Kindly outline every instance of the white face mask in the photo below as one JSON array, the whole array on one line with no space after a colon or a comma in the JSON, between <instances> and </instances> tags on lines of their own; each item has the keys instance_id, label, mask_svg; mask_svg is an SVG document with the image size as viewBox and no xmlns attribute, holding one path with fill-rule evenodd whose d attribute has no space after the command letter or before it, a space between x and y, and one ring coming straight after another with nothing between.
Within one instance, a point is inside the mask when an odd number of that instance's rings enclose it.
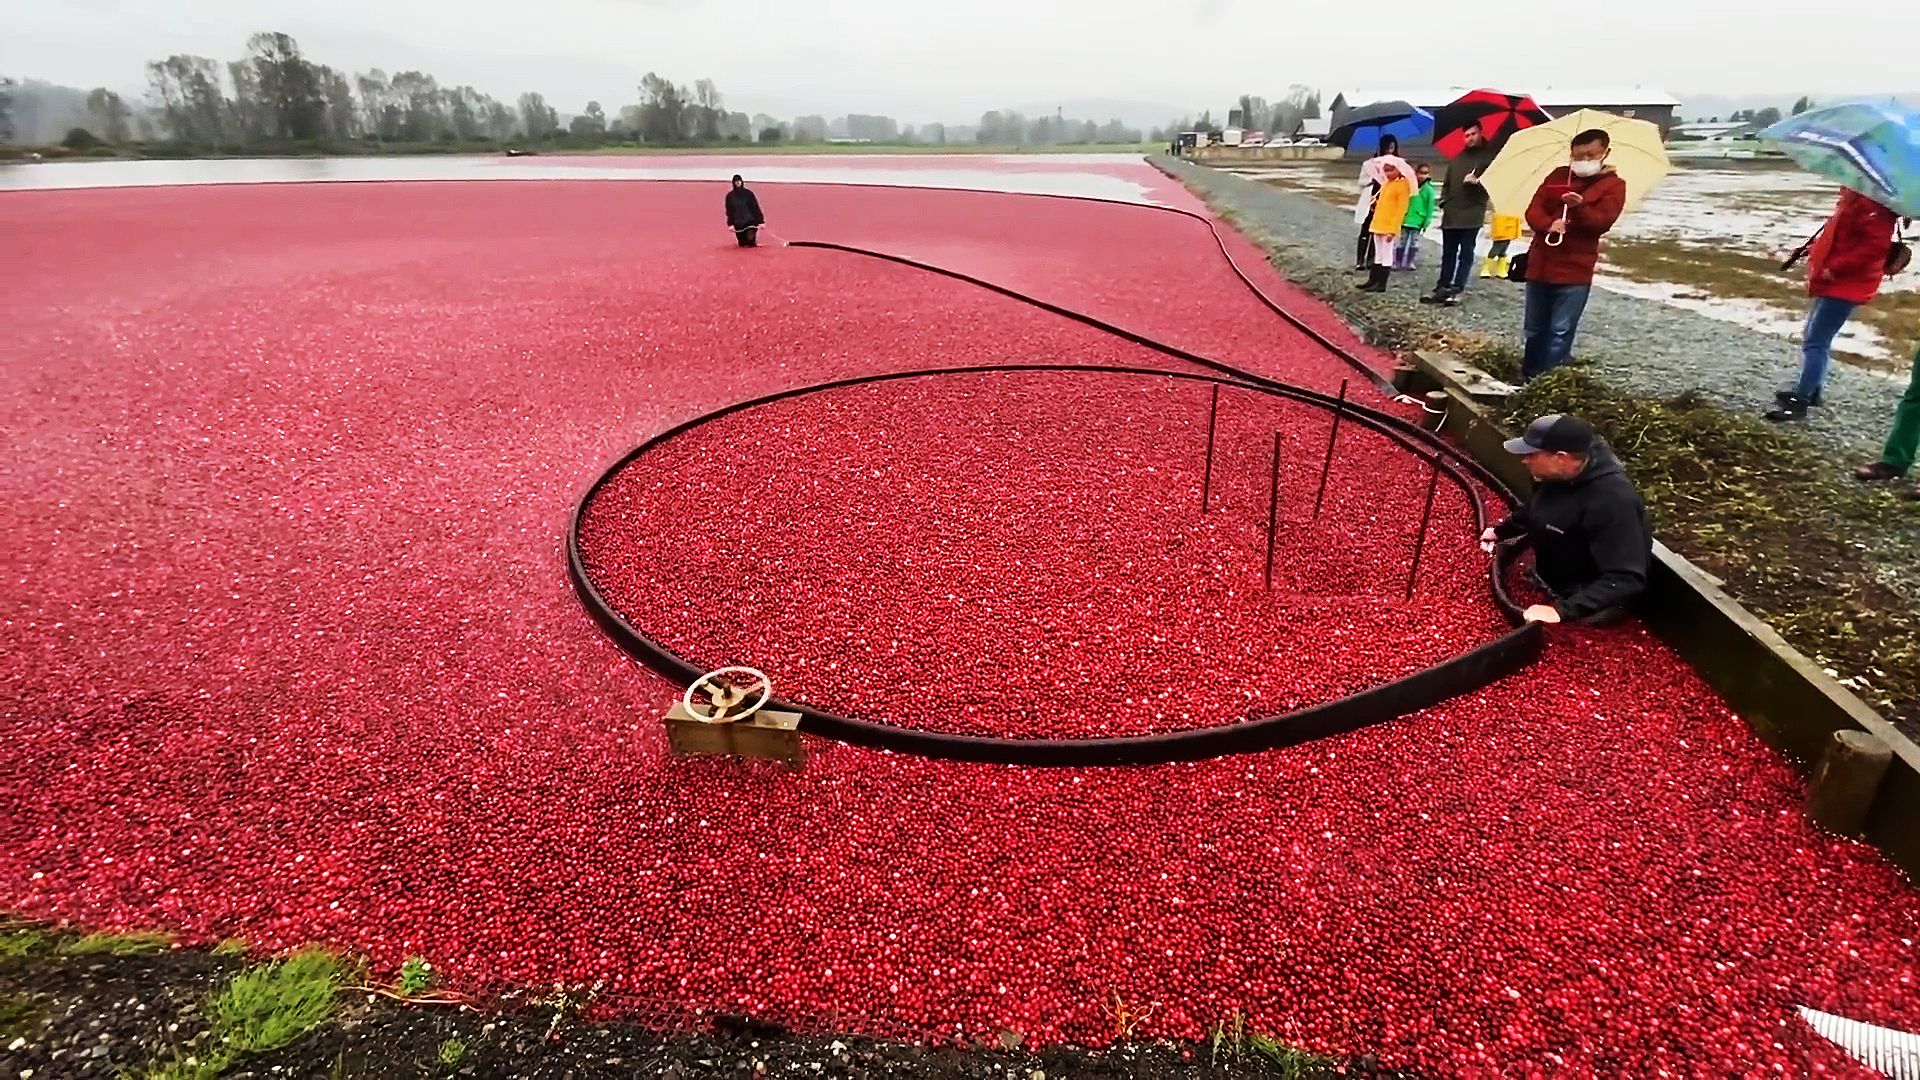
<instances>
[{"instance_id":1,"label":"white face mask","mask_svg":"<svg viewBox=\"0 0 1920 1080\"><path fill-rule=\"evenodd\" d=\"M1571 172L1576 176L1586 178L1598 175L1604 167L1604 162L1600 160L1575 160L1570 163Z\"/></svg>"}]
</instances>

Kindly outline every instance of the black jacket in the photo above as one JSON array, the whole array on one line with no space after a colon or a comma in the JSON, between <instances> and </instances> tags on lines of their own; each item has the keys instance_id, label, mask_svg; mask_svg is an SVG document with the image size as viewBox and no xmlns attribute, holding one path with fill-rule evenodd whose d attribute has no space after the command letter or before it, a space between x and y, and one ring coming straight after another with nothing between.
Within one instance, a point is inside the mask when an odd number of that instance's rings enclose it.
<instances>
[{"instance_id":1,"label":"black jacket","mask_svg":"<svg viewBox=\"0 0 1920 1080\"><path fill-rule=\"evenodd\" d=\"M743 186L738 188L730 188L725 197L725 211L728 225L737 229L758 226L765 222L754 192Z\"/></svg>"},{"instance_id":2,"label":"black jacket","mask_svg":"<svg viewBox=\"0 0 1920 1080\"><path fill-rule=\"evenodd\" d=\"M1479 147L1466 149L1449 164L1440 193L1441 223L1442 229L1482 227L1489 201L1483 186L1465 184L1467 175L1483 173L1495 156L1495 148L1488 142Z\"/></svg>"},{"instance_id":3,"label":"black jacket","mask_svg":"<svg viewBox=\"0 0 1920 1080\"><path fill-rule=\"evenodd\" d=\"M1599 443L1581 473L1569 481L1539 483L1524 508L1495 528L1496 536L1503 540L1523 539L1534 551L1536 572L1555 597L1555 606L1564 619L1579 619L1622 604L1644 590L1651 558L1652 534L1644 503L1609 447Z\"/></svg>"}]
</instances>

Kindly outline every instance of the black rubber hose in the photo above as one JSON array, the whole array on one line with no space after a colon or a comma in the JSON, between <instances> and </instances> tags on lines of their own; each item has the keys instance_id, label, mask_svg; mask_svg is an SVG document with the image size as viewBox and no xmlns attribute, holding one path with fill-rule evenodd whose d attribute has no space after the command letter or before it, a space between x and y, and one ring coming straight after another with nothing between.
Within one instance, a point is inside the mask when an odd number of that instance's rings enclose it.
<instances>
[{"instance_id":1,"label":"black rubber hose","mask_svg":"<svg viewBox=\"0 0 1920 1080\"><path fill-rule=\"evenodd\" d=\"M1524 668L1540 655L1544 638L1537 624L1524 625L1467 653L1365 691L1291 713L1230 724L1146 735L1098 739L1004 739L926 731L846 717L797 703L778 701L770 706L801 713L803 732L857 745L952 760L1036 766L1142 765L1195 760L1285 746L1354 730L1436 705ZM730 405L664 430L621 457L595 480L576 506L568 536L569 573L575 588L597 623L628 653L676 685L690 685L706 670L671 650L618 613L591 581L580 546L580 526L597 492L630 462L691 429L733 413L793 397L882 381L1002 372L1038 371L1124 374L1232 385L1330 408L1339 404L1335 398L1296 386L1249 384L1197 373L1101 365L991 365L867 375L787 390ZM1345 406L1352 421L1380 431L1412 427L1399 419L1349 402ZM1510 619L1518 615L1500 591L1509 552L1490 571L1494 592ZM1455 479L1473 496L1471 485L1456 474Z\"/></svg>"}]
</instances>

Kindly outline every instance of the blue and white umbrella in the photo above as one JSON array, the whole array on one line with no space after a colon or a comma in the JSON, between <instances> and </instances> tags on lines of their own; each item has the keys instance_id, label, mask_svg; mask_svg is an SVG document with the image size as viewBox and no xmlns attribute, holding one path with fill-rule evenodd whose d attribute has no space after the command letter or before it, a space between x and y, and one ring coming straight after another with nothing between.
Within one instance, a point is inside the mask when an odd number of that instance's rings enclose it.
<instances>
[{"instance_id":1,"label":"blue and white umbrella","mask_svg":"<svg viewBox=\"0 0 1920 1080\"><path fill-rule=\"evenodd\" d=\"M1775 124L1759 133L1760 139L1777 147L1805 169L1832 179L1907 217L1920 217L1920 112L1889 100L1851 102L1813 109Z\"/></svg>"}]
</instances>

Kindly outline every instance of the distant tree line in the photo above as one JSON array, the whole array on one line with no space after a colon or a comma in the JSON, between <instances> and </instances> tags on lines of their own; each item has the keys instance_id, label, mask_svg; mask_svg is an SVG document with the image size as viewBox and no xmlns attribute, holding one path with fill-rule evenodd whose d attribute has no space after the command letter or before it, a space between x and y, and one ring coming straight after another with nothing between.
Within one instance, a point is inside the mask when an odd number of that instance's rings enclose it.
<instances>
[{"instance_id":1,"label":"distant tree line","mask_svg":"<svg viewBox=\"0 0 1920 1080\"><path fill-rule=\"evenodd\" d=\"M129 142L226 152L284 146L350 150L354 145L605 144L699 145L704 144L851 141L898 143L976 142L1003 146L1141 142L1141 133L1114 119L1102 124L1055 115L1028 119L1013 111L988 112L977 128L936 124L902 127L894 118L853 113L833 120L814 114L787 121L729 110L712 79L696 79L691 88L649 71L637 86L638 100L610 112L597 100L566 118L537 91L503 102L468 85L444 86L423 71L349 73L308 59L288 34L262 31L247 39L245 56L228 63L181 53L146 64L147 101L130 103L106 87L85 91L33 81L0 80L0 142L61 143L80 152Z\"/></svg>"},{"instance_id":2,"label":"distant tree line","mask_svg":"<svg viewBox=\"0 0 1920 1080\"><path fill-rule=\"evenodd\" d=\"M1321 114L1320 91L1295 83L1279 101L1271 102L1261 96L1242 94L1231 110L1224 125L1214 119L1210 110L1202 112L1197 118L1190 116L1173 119L1165 128L1153 128L1149 138L1156 143L1167 141L1184 131L1219 132L1225 127L1236 127L1246 131L1259 131L1275 137L1291 137L1299 133L1305 120L1318 118Z\"/></svg>"},{"instance_id":3,"label":"distant tree line","mask_svg":"<svg viewBox=\"0 0 1920 1080\"><path fill-rule=\"evenodd\" d=\"M1014 110L996 110L983 113L974 134L974 142L993 145L1134 144L1143 142L1142 132L1116 119L1109 119L1104 124L1093 121L1065 118L1058 109L1054 115L1029 118Z\"/></svg>"}]
</instances>

